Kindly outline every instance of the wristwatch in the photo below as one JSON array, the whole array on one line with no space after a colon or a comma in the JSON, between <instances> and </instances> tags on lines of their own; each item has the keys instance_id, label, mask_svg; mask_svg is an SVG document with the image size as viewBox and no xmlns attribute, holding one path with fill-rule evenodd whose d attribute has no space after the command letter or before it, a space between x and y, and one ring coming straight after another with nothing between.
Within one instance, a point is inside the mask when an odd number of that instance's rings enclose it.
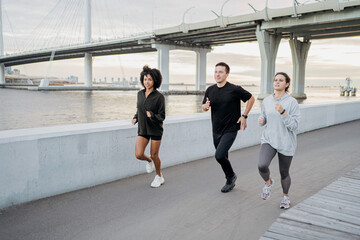
<instances>
[{"instance_id":1,"label":"wristwatch","mask_svg":"<svg viewBox=\"0 0 360 240\"><path fill-rule=\"evenodd\" d=\"M243 114L242 117L244 117L246 120L248 117L248 116Z\"/></svg>"}]
</instances>

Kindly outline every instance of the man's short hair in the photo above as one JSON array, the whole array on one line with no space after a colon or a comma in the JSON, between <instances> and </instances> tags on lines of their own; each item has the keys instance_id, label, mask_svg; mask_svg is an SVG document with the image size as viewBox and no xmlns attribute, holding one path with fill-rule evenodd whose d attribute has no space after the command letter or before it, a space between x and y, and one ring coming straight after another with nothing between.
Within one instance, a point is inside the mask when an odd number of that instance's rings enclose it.
<instances>
[{"instance_id":1,"label":"man's short hair","mask_svg":"<svg viewBox=\"0 0 360 240\"><path fill-rule=\"evenodd\" d=\"M229 65L224 62L221 62L217 63L215 67L220 66L224 66L227 74L228 73L230 72L230 68Z\"/></svg>"}]
</instances>

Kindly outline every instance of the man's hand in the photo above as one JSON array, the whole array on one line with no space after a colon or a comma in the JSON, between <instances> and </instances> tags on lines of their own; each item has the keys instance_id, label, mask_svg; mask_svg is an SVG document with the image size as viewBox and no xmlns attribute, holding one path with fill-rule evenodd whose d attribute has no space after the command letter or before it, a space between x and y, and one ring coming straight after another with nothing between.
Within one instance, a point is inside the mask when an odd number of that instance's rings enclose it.
<instances>
[{"instance_id":1,"label":"man's hand","mask_svg":"<svg viewBox=\"0 0 360 240\"><path fill-rule=\"evenodd\" d=\"M208 97L205 99L207 99L206 103L202 105L202 109L205 111L208 111L210 107L210 101Z\"/></svg>"},{"instance_id":2,"label":"man's hand","mask_svg":"<svg viewBox=\"0 0 360 240\"><path fill-rule=\"evenodd\" d=\"M241 116L238 120L237 123L240 123L240 130L245 130L247 126L247 123L245 117Z\"/></svg>"},{"instance_id":3,"label":"man's hand","mask_svg":"<svg viewBox=\"0 0 360 240\"><path fill-rule=\"evenodd\" d=\"M135 125L135 124L137 120L138 119L134 118L132 120L132 124Z\"/></svg>"},{"instance_id":4,"label":"man's hand","mask_svg":"<svg viewBox=\"0 0 360 240\"><path fill-rule=\"evenodd\" d=\"M147 116L150 118L151 117L151 113L148 111L146 111Z\"/></svg>"}]
</instances>

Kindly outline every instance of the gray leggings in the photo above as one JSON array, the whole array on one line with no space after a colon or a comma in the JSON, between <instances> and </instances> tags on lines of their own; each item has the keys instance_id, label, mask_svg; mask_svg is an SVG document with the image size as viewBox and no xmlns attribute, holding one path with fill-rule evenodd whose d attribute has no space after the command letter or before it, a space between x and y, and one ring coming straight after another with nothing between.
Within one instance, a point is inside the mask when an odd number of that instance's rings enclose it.
<instances>
[{"instance_id":1,"label":"gray leggings","mask_svg":"<svg viewBox=\"0 0 360 240\"><path fill-rule=\"evenodd\" d=\"M279 164L279 168L281 177L281 184L283 189L283 193L288 194L289 189L291 184L291 179L289 174L289 170L293 156L286 156L280 153L270 145L266 143L262 144L261 145L258 166L259 172L264 181L268 181L270 178L270 173L269 166L276 153L278 153Z\"/></svg>"}]
</instances>

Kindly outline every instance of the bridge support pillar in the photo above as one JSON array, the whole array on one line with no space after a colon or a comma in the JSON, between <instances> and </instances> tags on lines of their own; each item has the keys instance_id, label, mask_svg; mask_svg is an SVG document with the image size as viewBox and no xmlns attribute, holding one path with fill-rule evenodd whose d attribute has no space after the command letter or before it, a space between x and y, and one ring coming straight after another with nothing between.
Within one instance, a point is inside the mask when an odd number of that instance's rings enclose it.
<instances>
[{"instance_id":1,"label":"bridge support pillar","mask_svg":"<svg viewBox=\"0 0 360 240\"><path fill-rule=\"evenodd\" d=\"M258 42L260 50L261 60L261 78L260 93L257 99L263 99L267 96L273 93L273 79L275 72L275 62L279 44L281 39L281 35L270 35L269 31L261 30L259 25L256 31L256 35Z\"/></svg>"},{"instance_id":2,"label":"bridge support pillar","mask_svg":"<svg viewBox=\"0 0 360 240\"><path fill-rule=\"evenodd\" d=\"M84 74L84 83L86 87L92 87L92 54L90 53L85 53L84 62L84 67L85 71Z\"/></svg>"},{"instance_id":3,"label":"bridge support pillar","mask_svg":"<svg viewBox=\"0 0 360 240\"><path fill-rule=\"evenodd\" d=\"M0 64L0 84L4 84L6 83L5 78L5 68L4 64Z\"/></svg>"},{"instance_id":4,"label":"bridge support pillar","mask_svg":"<svg viewBox=\"0 0 360 240\"><path fill-rule=\"evenodd\" d=\"M0 56L3 56L4 54L3 38L2 21L2 0L0 0ZM5 78L5 68L4 64L0 64L0 84L4 84L6 83Z\"/></svg>"},{"instance_id":5,"label":"bridge support pillar","mask_svg":"<svg viewBox=\"0 0 360 240\"><path fill-rule=\"evenodd\" d=\"M295 38L291 38L289 41L290 46L292 55L293 67L292 95L294 98L301 99L305 99L307 98L305 92L304 94L305 80L305 69L308 53L311 43L308 39L303 42L300 41Z\"/></svg>"},{"instance_id":6,"label":"bridge support pillar","mask_svg":"<svg viewBox=\"0 0 360 240\"><path fill-rule=\"evenodd\" d=\"M207 57L207 53L211 51L211 49L198 49L200 50L196 50L196 90L199 91L204 91L206 88L206 69Z\"/></svg>"},{"instance_id":7,"label":"bridge support pillar","mask_svg":"<svg viewBox=\"0 0 360 240\"><path fill-rule=\"evenodd\" d=\"M160 89L166 91L170 90L169 89L169 57L170 45L162 44L156 44L153 46L157 49L158 55L158 68L160 71L162 75L162 83Z\"/></svg>"}]
</instances>

